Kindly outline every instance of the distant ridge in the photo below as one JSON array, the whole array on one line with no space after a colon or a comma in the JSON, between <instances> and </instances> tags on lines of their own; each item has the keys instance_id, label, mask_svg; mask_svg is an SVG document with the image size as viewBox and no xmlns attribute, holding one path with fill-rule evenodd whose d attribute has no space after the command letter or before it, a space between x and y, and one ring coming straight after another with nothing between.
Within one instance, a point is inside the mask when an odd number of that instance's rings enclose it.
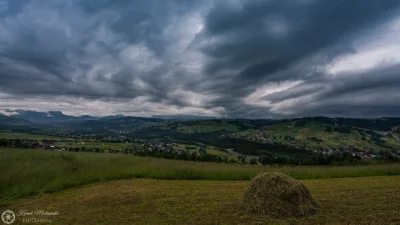
<instances>
[{"instance_id":1,"label":"distant ridge","mask_svg":"<svg viewBox=\"0 0 400 225\"><path fill-rule=\"evenodd\" d=\"M125 117L124 115L113 115L115 116L111 116L99 117L98 119L106 120L117 119Z\"/></svg>"},{"instance_id":2,"label":"distant ridge","mask_svg":"<svg viewBox=\"0 0 400 225\"><path fill-rule=\"evenodd\" d=\"M11 117L21 119L29 121L33 123L41 124L66 122L75 121L96 120L99 118L87 115L77 117L63 114L61 111L38 112L37 111L14 110L16 111L8 111L15 113L9 116Z\"/></svg>"},{"instance_id":3,"label":"distant ridge","mask_svg":"<svg viewBox=\"0 0 400 225\"><path fill-rule=\"evenodd\" d=\"M195 120L205 120L220 119L219 117L213 116L204 116L186 115L154 115L149 118L152 118L162 119L171 120L180 120L184 121Z\"/></svg>"}]
</instances>

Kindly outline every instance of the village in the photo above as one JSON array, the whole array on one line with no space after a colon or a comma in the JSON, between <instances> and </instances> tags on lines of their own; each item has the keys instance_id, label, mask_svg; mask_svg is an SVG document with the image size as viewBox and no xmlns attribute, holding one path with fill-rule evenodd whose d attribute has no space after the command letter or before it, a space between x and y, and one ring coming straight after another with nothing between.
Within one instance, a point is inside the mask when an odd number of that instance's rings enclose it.
<instances>
[{"instance_id":1,"label":"village","mask_svg":"<svg viewBox=\"0 0 400 225\"><path fill-rule=\"evenodd\" d=\"M320 139L315 137L307 137L306 140L299 140L295 137L289 136L276 136L265 133L261 131L257 130L256 133L245 137L241 136L240 133L231 133L225 134L222 136L233 138L243 138L249 141L262 143L277 144L277 140L281 140L297 148L305 150L311 151L317 154L328 155L339 155L348 154L358 158L366 160L371 159L391 159L400 160L400 150L378 151L373 151L369 149L362 148L358 148L353 146L346 146L344 145L336 147L334 146L326 148L319 146L310 146L306 143L312 141L310 142L320 143L324 141Z\"/></svg>"},{"instance_id":2,"label":"village","mask_svg":"<svg viewBox=\"0 0 400 225\"><path fill-rule=\"evenodd\" d=\"M56 151L81 152L113 153L145 155L150 154L153 152L159 152L169 154L194 154L198 156L207 154L204 146L196 147L185 146L175 142L166 142L158 140L148 140L137 138L132 138L127 141L127 138L123 136L111 137L113 136L107 136L100 141L94 141L90 139L80 139L75 141L67 140L42 140L20 139L13 139L7 140L7 146L18 148L28 148L40 150ZM74 147L67 147L72 146Z\"/></svg>"},{"instance_id":3,"label":"village","mask_svg":"<svg viewBox=\"0 0 400 225\"><path fill-rule=\"evenodd\" d=\"M16 148L31 148L39 150L57 151L80 152L110 153L117 154L133 154L141 156L150 156L157 157L190 159L207 155L206 146L201 144L197 147L193 147L182 145L176 142L169 142L158 140L150 140L130 137L122 135L106 135L102 136L96 135L83 135L81 136L75 136L74 139L46 140L18 139L13 139L7 140L7 145ZM400 160L400 150L374 152L369 150L356 148L352 146L348 146L332 147L328 149L320 147L315 147L312 149L303 144L302 147L305 150L311 151L316 154L331 156L349 155L362 160L367 160L371 159L380 160ZM273 143L278 139L282 139L294 145L298 141L296 138L288 136L275 136L257 132L257 135L248 136L247 140L255 142L262 142ZM222 158L214 158L211 160L220 161L228 161L228 159ZM224 134L230 137L239 137L236 132L231 134ZM243 160L238 158L238 161Z\"/></svg>"}]
</instances>

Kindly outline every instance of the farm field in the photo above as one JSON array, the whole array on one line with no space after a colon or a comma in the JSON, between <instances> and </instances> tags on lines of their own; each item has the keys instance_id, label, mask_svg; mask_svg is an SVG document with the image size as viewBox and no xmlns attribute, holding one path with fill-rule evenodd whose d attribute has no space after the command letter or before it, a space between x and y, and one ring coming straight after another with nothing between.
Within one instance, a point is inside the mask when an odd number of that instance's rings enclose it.
<instances>
[{"instance_id":1,"label":"farm field","mask_svg":"<svg viewBox=\"0 0 400 225\"><path fill-rule=\"evenodd\" d=\"M88 149L93 148L98 148L104 150L110 149L119 150L124 150L124 149L133 145L133 143L120 143L100 142L91 141L81 142L77 142L73 141L75 142L66 142L58 143L57 145L62 147L69 148L80 148L84 147Z\"/></svg>"},{"instance_id":2,"label":"farm field","mask_svg":"<svg viewBox=\"0 0 400 225\"><path fill-rule=\"evenodd\" d=\"M232 157L233 155L227 152L219 150L215 148L206 147L205 149L208 154L222 156ZM178 147L174 147L176 148L185 149L189 148L189 152L198 152L200 150L201 146L197 145L187 144L179 144Z\"/></svg>"},{"instance_id":3,"label":"farm field","mask_svg":"<svg viewBox=\"0 0 400 225\"><path fill-rule=\"evenodd\" d=\"M72 152L59 152L36 150L6 149L0 148L0 183L0 205L10 204L17 199L42 193L50 193L73 187L110 180L137 178L144 178L170 180L212 180L235 181L247 181L260 172L283 172L297 179L315 179L349 177L360 177L394 175L400 175L400 164L384 164L380 165L325 167L288 167L254 166L234 164L213 163L171 160L146 157L137 157L133 155L83 152L76 153Z\"/></svg>"},{"instance_id":4,"label":"farm field","mask_svg":"<svg viewBox=\"0 0 400 225\"><path fill-rule=\"evenodd\" d=\"M309 217L285 219L274 219L263 216L242 214L240 207L244 193L249 182L245 181L188 181L136 179L106 182L73 189L51 194L46 194L20 200L10 205L0 207L0 212L8 209L16 211L23 209L28 211L37 209L60 212L57 216L43 216L39 218L50 218L52 223L59 224L272 224L391 224L398 224L400 220L400 211L398 207L400 183L400 176L387 176L385 177L350 178L307 180L302 181L311 191L313 195L320 205L319 213ZM22 218L18 216L15 224L21 224Z\"/></svg>"}]
</instances>

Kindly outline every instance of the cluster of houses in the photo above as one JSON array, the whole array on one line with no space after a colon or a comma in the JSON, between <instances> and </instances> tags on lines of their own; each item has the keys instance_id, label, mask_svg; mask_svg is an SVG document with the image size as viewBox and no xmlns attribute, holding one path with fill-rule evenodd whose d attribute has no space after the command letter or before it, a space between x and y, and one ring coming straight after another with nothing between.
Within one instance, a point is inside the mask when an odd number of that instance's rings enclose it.
<instances>
[{"instance_id":1,"label":"cluster of houses","mask_svg":"<svg viewBox=\"0 0 400 225\"><path fill-rule=\"evenodd\" d=\"M284 140L288 142L293 145L295 145L298 141L295 137L289 136L276 136L265 133L259 130L256 130L254 134L247 136L243 137L245 136L240 135L240 133L230 133L222 135L225 137L236 138L244 138L249 141L265 143L271 143L269 144L277 143L275 142L279 139Z\"/></svg>"},{"instance_id":2,"label":"cluster of houses","mask_svg":"<svg viewBox=\"0 0 400 225\"><path fill-rule=\"evenodd\" d=\"M315 148L314 148L313 152L316 153L321 153L324 155L341 155L346 154L363 159L395 159L400 160L400 150L382 151L377 153L366 149L362 149L356 148L352 146L342 146L340 147L332 147L331 149Z\"/></svg>"},{"instance_id":3,"label":"cluster of houses","mask_svg":"<svg viewBox=\"0 0 400 225\"><path fill-rule=\"evenodd\" d=\"M134 154L158 152L178 154L188 153L188 149L181 148L178 143L172 142L166 142L159 140L151 140L129 137L122 135L109 136L87 135L75 137L73 142L78 142L78 145L73 145L76 147L67 147L65 143L72 140L60 140L56 141L48 140L40 140L42 141L27 139L12 139L8 140L8 146L19 148L34 148L40 150L69 151L76 152L82 151L95 152L122 153L130 153ZM341 155L345 154L364 159L395 159L400 160L400 150L394 150L381 152L377 153L366 149L361 149L351 146L344 146L327 148L321 147L308 147L305 143L299 146L301 148L325 155ZM287 141L293 144L300 143L300 141L293 137L287 136L275 136L263 133L262 131L256 131L256 133L245 138L251 141L255 141L265 143L275 143L278 139ZM107 142L128 143L130 145L124 149L114 149L86 148L85 142L94 141L101 142ZM236 138L244 138L238 133L233 133L229 134L225 134L225 136ZM205 153L204 146L196 153L200 154Z\"/></svg>"},{"instance_id":4,"label":"cluster of houses","mask_svg":"<svg viewBox=\"0 0 400 225\"><path fill-rule=\"evenodd\" d=\"M222 135L223 137L238 138L244 138L248 140L249 141L262 142L273 143L276 138L276 137L265 133L259 130L254 131L256 132L255 134L243 137L240 133L229 133Z\"/></svg>"},{"instance_id":5,"label":"cluster of houses","mask_svg":"<svg viewBox=\"0 0 400 225\"><path fill-rule=\"evenodd\" d=\"M131 148L130 148L126 150L130 153L141 152L156 152L156 151L160 152L164 152L171 153L173 152L180 153L186 150L178 148L178 143L168 143L156 140L147 140L134 138L133 143L134 143Z\"/></svg>"},{"instance_id":6,"label":"cluster of houses","mask_svg":"<svg viewBox=\"0 0 400 225\"><path fill-rule=\"evenodd\" d=\"M12 139L8 140L8 145L17 148L32 148L40 150L66 151L75 152L85 151L90 152L97 152L120 153L156 152L175 153L180 154L187 151L187 149L181 148L178 143L172 142L165 142L157 140L149 140L133 138L131 140L132 145L123 149L114 149L86 148L85 146L86 142L81 139L77 142L75 146L82 146L80 147L67 147L65 143L68 142L54 141L42 141L27 139ZM117 137L111 139L115 142L116 140L127 141L123 137ZM106 136L105 139L101 142L105 142L111 138ZM199 155L202 151L205 152L204 148L200 148Z\"/></svg>"},{"instance_id":7,"label":"cluster of houses","mask_svg":"<svg viewBox=\"0 0 400 225\"><path fill-rule=\"evenodd\" d=\"M321 153L325 155L338 155L347 153L355 157L358 157L362 159L389 159L387 158L396 159L400 159L400 150L395 150L376 153L370 150L356 148L352 146L346 146L326 148L320 147L311 147L305 144L300 144L300 148L313 151L315 153ZM238 133L234 133L226 134L223 136L233 138L244 138L249 141L259 142L264 143L276 144L278 139L286 141L292 145L303 143L305 141L298 140L294 137L288 136L274 136L263 132L257 129L254 134L247 136L243 136ZM321 142L323 141L319 139L314 137L306 137L306 141Z\"/></svg>"},{"instance_id":8,"label":"cluster of houses","mask_svg":"<svg viewBox=\"0 0 400 225\"><path fill-rule=\"evenodd\" d=\"M83 135L78 135L68 136L74 140L81 141L94 141L92 140L103 142L132 142L133 138L121 134L117 135L106 135L90 134L87 134Z\"/></svg>"},{"instance_id":9,"label":"cluster of houses","mask_svg":"<svg viewBox=\"0 0 400 225\"><path fill-rule=\"evenodd\" d=\"M42 141L27 139L11 139L9 140L8 141L8 146L10 146L18 148L33 148L47 150L55 150L56 148L56 147L52 141Z\"/></svg>"}]
</instances>

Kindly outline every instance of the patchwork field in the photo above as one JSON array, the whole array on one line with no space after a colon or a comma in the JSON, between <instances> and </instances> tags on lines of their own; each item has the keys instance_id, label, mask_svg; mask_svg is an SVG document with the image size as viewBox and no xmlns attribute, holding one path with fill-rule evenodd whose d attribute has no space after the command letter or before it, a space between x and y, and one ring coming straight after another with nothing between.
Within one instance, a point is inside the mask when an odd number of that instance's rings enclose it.
<instances>
[{"instance_id":1,"label":"patchwork field","mask_svg":"<svg viewBox=\"0 0 400 225\"><path fill-rule=\"evenodd\" d=\"M51 194L45 194L17 201L10 205L0 207L0 212L9 209L17 212L22 209L27 211L40 210L59 212L57 216L38 216L43 219L50 219L53 224L268 224L392 224L400 224L400 210L398 206L400 199L400 176L389 176L386 177L350 178L308 180L301 181L309 188L320 205L320 212L315 216L279 220L262 216L243 214L240 207L244 193L249 182L245 181L184 181L136 179L106 182ZM17 216L16 224L21 224L24 219L28 219L33 216Z\"/></svg>"}]
</instances>

